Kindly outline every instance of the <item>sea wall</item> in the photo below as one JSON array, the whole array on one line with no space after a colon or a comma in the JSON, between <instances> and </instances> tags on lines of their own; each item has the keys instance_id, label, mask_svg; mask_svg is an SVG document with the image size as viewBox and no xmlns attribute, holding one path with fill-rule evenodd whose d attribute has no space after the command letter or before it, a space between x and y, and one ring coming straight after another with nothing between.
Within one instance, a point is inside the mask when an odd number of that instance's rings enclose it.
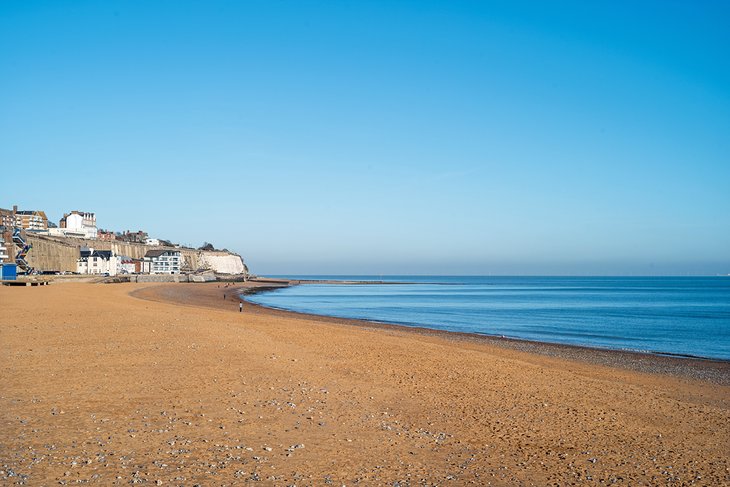
<instances>
[{"instance_id":1,"label":"sea wall","mask_svg":"<svg viewBox=\"0 0 730 487\"><path fill-rule=\"evenodd\" d=\"M209 270L219 274L243 274L247 271L242 257L235 253L223 251L204 251L192 249L185 249L121 242L113 242L63 237L53 237L28 234L27 239L33 246L26 258L30 265L39 270L52 271L64 271L75 272L77 261L81 247L89 247L99 250L110 250L119 255L128 256L135 259L142 259L148 250L159 249L166 249L179 250L183 259L182 272L193 272ZM9 254L15 255L16 248L9 249Z\"/></svg>"},{"instance_id":2,"label":"sea wall","mask_svg":"<svg viewBox=\"0 0 730 487\"><path fill-rule=\"evenodd\" d=\"M79 257L79 247L70 242L59 241L31 236L29 234L27 241L32 244L32 248L25 258L31 266L39 270L50 270L75 272L77 269L77 261ZM11 257L13 258L18 249L14 247Z\"/></svg>"},{"instance_id":3,"label":"sea wall","mask_svg":"<svg viewBox=\"0 0 730 487\"><path fill-rule=\"evenodd\" d=\"M201 274L186 274L164 275L166 274L153 275L145 274L128 276L130 282L137 282L141 283L152 282L211 282L216 280L215 274L211 272L205 272Z\"/></svg>"}]
</instances>

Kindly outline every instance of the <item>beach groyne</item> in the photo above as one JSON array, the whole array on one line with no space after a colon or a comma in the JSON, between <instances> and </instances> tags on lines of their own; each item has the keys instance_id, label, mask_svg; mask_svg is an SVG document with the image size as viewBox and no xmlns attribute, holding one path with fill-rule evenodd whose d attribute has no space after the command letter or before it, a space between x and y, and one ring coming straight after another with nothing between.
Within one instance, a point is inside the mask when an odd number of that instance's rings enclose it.
<instances>
[{"instance_id":1,"label":"beach groyne","mask_svg":"<svg viewBox=\"0 0 730 487\"><path fill-rule=\"evenodd\" d=\"M28 233L28 241L34 246L26 259L33 268L43 271L57 271L76 272L80 248L85 247L91 247L97 250L109 250L118 255L122 255L141 260L149 250L162 249L171 249L180 251L183 259L183 272L196 272L209 270L218 274L227 274L236 275L245 274L246 268L242 257L238 254L228 251L214 251L179 248L113 241L90 240L66 237L52 237ZM14 253L16 249L8 249Z\"/></svg>"}]
</instances>

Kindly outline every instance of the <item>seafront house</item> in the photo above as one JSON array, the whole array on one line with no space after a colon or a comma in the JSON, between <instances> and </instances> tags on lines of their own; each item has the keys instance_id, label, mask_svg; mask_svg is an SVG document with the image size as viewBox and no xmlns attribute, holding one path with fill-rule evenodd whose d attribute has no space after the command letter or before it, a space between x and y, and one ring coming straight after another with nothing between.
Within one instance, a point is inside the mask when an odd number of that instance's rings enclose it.
<instances>
[{"instance_id":1,"label":"seafront house","mask_svg":"<svg viewBox=\"0 0 730 487\"><path fill-rule=\"evenodd\" d=\"M97 233L96 218L95 213L78 211L75 210L63 215L59 222L59 227L55 233L65 236L89 239L97 239Z\"/></svg>"},{"instance_id":2,"label":"seafront house","mask_svg":"<svg viewBox=\"0 0 730 487\"><path fill-rule=\"evenodd\" d=\"M82 274L108 275L112 276L118 273L120 259L111 251L100 251L92 248L80 249L80 256L77 262L77 273Z\"/></svg>"},{"instance_id":3,"label":"seafront house","mask_svg":"<svg viewBox=\"0 0 730 487\"><path fill-rule=\"evenodd\" d=\"M145 254L143 264L143 272L153 274L179 274L181 267L181 255L180 251L168 249L169 250L161 249L157 250L150 250Z\"/></svg>"},{"instance_id":4,"label":"seafront house","mask_svg":"<svg viewBox=\"0 0 730 487\"><path fill-rule=\"evenodd\" d=\"M119 256L120 261L119 268L119 273L124 274L137 274L142 272L143 263L143 259L134 259L128 256Z\"/></svg>"}]
</instances>

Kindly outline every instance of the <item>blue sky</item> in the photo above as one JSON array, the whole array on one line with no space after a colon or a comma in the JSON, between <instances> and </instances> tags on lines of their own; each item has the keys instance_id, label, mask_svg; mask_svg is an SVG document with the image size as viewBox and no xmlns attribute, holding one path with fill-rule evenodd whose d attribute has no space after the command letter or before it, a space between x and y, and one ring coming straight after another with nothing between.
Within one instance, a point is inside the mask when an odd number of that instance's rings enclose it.
<instances>
[{"instance_id":1,"label":"blue sky","mask_svg":"<svg viewBox=\"0 0 730 487\"><path fill-rule=\"evenodd\" d=\"M0 206L45 210L54 221L71 209L96 212L100 228L147 230L152 235L195 246L205 241L240 252L254 272L265 274L337 273L398 274L730 274L730 13L727 2L433 2L423 1L297 2L78 1L0 2L0 163L4 169Z\"/></svg>"}]
</instances>

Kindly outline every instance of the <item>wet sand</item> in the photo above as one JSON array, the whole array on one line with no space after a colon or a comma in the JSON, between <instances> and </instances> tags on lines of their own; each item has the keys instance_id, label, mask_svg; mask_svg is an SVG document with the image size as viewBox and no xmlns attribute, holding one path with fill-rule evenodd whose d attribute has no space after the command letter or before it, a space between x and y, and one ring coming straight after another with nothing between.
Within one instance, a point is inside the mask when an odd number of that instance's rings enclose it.
<instances>
[{"instance_id":1,"label":"wet sand","mask_svg":"<svg viewBox=\"0 0 730 487\"><path fill-rule=\"evenodd\" d=\"M321 321L372 329L395 330L407 333L436 336L451 340L491 344L503 348L523 351L529 353L570 359L570 360L631 370L713 382L720 385L730 385L730 362L726 361L683 356L600 349L578 346L523 340L489 335L437 330L428 328L375 322L364 320L331 317L271 308L251 303L247 303L253 312L282 317ZM232 283L220 290L210 288L197 290L193 293L181 288L158 288L153 292L139 294L149 299L188 304L193 302L199 306L227 309L235 308L236 304L221 300L221 294L236 295L246 295L292 285L311 283L346 284L346 281L316 281L261 279L235 285ZM356 284L366 285L370 284L361 281Z\"/></svg>"},{"instance_id":2,"label":"wet sand","mask_svg":"<svg viewBox=\"0 0 730 487\"><path fill-rule=\"evenodd\" d=\"M382 326L354 326L331 319L297 315L246 305L240 314L234 289L214 284L67 284L42 287L0 288L0 362L3 386L0 395L0 482L11 485L23 481L30 485L71 484L87 481L101 485L144 483L155 485L238 485L256 483L279 485L426 485L667 484L730 485L730 387L724 384L722 368L698 379L679 372L631 369L622 363L608 366L568 356L533 353L484 340Z\"/></svg>"}]
</instances>

